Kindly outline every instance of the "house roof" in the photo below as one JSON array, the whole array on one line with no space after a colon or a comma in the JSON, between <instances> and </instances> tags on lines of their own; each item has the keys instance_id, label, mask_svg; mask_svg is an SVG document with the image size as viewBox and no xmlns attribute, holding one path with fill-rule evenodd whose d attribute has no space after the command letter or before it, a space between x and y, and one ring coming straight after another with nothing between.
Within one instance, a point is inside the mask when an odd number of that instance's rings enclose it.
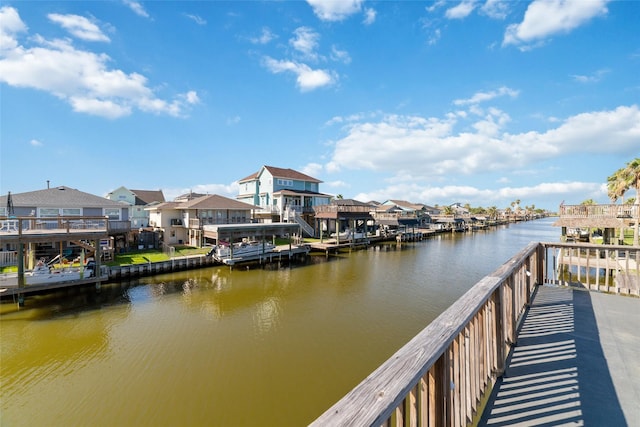
<instances>
[{"instance_id":1,"label":"house roof","mask_svg":"<svg viewBox=\"0 0 640 427\"><path fill-rule=\"evenodd\" d=\"M366 203L353 199L333 199L330 204L341 206L365 206L369 207L374 210L375 206L370 203Z\"/></svg>"},{"instance_id":2,"label":"house roof","mask_svg":"<svg viewBox=\"0 0 640 427\"><path fill-rule=\"evenodd\" d=\"M417 204L413 203L403 200L389 200L383 203L387 205L391 203L394 204L399 207L404 209L415 210L421 210L426 208L426 205L422 204Z\"/></svg>"},{"instance_id":3,"label":"house roof","mask_svg":"<svg viewBox=\"0 0 640 427\"><path fill-rule=\"evenodd\" d=\"M64 186L60 186L42 190L38 190L29 192L11 194L12 201L14 207L33 207L72 208L121 208L124 206L122 203L110 200L106 198L87 193ZM5 206L7 202L7 196L0 196L0 206Z\"/></svg>"},{"instance_id":4,"label":"house roof","mask_svg":"<svg viewBox=\"0 0 640 427\"><path fill-rule=\"evenodd\" d=\"M239 180L238 182L242 182L249 181L257 179L263 170L268 170L271 175L276 178L282 178L303 181L321 183L322 181L302 173L289 168L288 169L269 166L264 165L259 171L244 178Z\"/></svg>"},{"instance_id":5,"label":"house roof","mask_svg":"<svg viewBox=\"0 0 640 427\"><path fill-rule=\"evenodd\" d=\"M206 194L190 192L175 197L174 201L182 202L205 196Z\"/></svg>"},{"instance_id":6,"label":"house roof","mask_svg":"<svg viewBox=\"0 0 640 427\"><path fill-rule=\"evenodd\" d=\"M154 202L165 202L164 194L163 194L162 190L135 190L131 189L130 191L136 196L136 205L145 205Z\"/></svg>"},{"instance_id":7,"label":"house roof","mask_svg":"<svg viewBox=\"0 0 640 427\"><path fill-rule=\"evenodd\" d=\"M206 195L184 202L178 204L177 209L210 209L217 210L224 209L247 210L256 210L260 209L259 207L215 194L211 195Z\"/></svg>"},{"instance_id":8,"label":"house roof","mask_svg":"<svg viewBox=\"0 0 640 427\"><path fill-rule=\"evenodd\" d=\"M173 201L161 203L154 206L150 206L147 210L164 210L173 209L177 210L188 209L200 209L223 210L227 209L242 210L259 210L259 207L222 196L213 194L214 195L203 195L190 200L182 201Z\"/></svg>"},{"instance_id":9,"label":"house roof","mask_svg":"<svg viewBox=\"0 0 640 427\"><path fill-rule=\"evenodd\" d=\"M276 191L272 194L277 195L304 195L321 196L329 198L333 196L330 195L316 192L305 190L296 190L285 189L277 191Z\"/></svg>"}]
</instances>

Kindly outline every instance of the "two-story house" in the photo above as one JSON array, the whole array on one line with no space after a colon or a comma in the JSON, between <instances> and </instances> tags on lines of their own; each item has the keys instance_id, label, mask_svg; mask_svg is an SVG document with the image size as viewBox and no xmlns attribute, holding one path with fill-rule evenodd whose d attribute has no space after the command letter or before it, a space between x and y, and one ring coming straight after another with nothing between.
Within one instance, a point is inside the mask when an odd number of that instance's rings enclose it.
<instances>
[{"instance_id":1,"label":"two-story house","mask_svg":"<svg viewBox=\"0 0 640 427\"><path fill-rule=\"evenodd\" d=\"M331 195L324 194L319 191L319 185L322 181L292 169L287 169L270 166L262 166L259 171L238 181L239 189L237 200L260 207L262 211L261 220L266 221L286 222L294 220L295 216L301 217L309 224L314 224L314 206L329 204L332 199Z\"/></svg>"},{"instance_id":2,"label":"two-story house","mask_svg":"<svg viewBox=\"0 0 640 427\"><path fill-rule=\"evenodd\" d=\"M69 217L93 217L108 218L109 226L109 233L115 242L102 243L107 247L126 248L127 238L130 229L128 205L64 186L35 191L11 194L11 207L13 212L8 212L8 195L0 197L0 217L11 215L17 217L33 217L35 221L43 224L56 222L61 218L72 221ZM36 256L46 256L50 253L54 254L61 249L58 242L40 242L35 249ZM80 250L82 242L75 242L63 241L64 250ZM16 250L3 244L2 250Z\"/></svg>"},{"instance_id":3,"label":"two-story house","mask_svg":"<svg viewBox=\"0 0 640 427\"><path fill-rule=\"evenodd\" d=\"M252 222L253 212L258 209L256 206L218 195L199 195L195 197L181 197L171 202L166 202L148 206L150 226L156 231L161 233L163 243L170 246L182 244L199 247L204 245L203 225L230 224L244 224Z\"/></svg>"},{"instance_id":4,"label":"two-story house","mask_svg":"<svg viewBox=\"0 0 640 427\"><path fill-rule=\"evenodd\" d=\"M118 202L123 202L130 206L128 210L130 223L132 229L137 229L149 226L149 211L144 208L152 203L161 203L166 201L162 190L130 190L122 186L107 194L106 198Z\"/></svg>"}]
</instances>

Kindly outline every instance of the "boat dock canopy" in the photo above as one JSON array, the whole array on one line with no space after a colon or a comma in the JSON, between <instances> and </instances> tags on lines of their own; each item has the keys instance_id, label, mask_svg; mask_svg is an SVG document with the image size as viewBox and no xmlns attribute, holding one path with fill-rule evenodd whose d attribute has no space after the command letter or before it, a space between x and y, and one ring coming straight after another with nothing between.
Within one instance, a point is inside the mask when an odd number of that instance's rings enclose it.
<instances>
[{"instance_id":1,"label":"boat dock canopy","mask_svg":"<svg viewBox=\"0 0 640 427\"><path fill-rule=\"evenodd\" d=\"M204 237L219 240L233 240L251 236L282 236L296 234L300 234L300 225L296 223L252 223L248 224L231 224L203 225Z\"/></svg>"}]
</instances>

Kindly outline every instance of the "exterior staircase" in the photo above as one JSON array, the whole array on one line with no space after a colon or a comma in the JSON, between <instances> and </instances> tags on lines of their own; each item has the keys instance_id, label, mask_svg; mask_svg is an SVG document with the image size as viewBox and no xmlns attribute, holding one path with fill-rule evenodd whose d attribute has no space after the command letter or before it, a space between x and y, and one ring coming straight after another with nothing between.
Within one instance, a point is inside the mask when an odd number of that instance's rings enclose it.
<instances>
[{"instance_id":1,"label":"exterior staircase","mask_svg":"<svg viewBox=\"0 0 640 427\"><path fill-rule=\"evenodd\" d=\"M95 247L94 247L91 245L81 241L73 241L70 243L72 243L81 247L87 251L87 256L93 256L95 252Z\"/></svg>"},{"instance_id":2,"label":"exterior staircase","mask_svg":"<svg viewBox=\"0 0 640 427\"><path fill-rule=\"evenodd\" d=\"M287 216L291 218L297 223L301 226L303 233L309 237L315 237L315 232L314 228L305 221L300 215L297 211L292 211L292 215Z\"/></svg>"}]
</instances>

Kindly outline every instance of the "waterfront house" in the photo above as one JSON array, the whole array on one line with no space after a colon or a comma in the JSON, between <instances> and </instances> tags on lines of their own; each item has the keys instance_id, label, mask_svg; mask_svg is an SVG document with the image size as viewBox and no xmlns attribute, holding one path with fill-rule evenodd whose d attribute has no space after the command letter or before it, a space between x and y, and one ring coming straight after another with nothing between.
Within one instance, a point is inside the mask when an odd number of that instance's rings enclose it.
<instances>
[{"instance_id":1,"label":"waterfront house","mask_svg":"<svg viewBox=\"0 0 640 427\"><path fill-rule=\"evenodd\" d=\"M199 195L195 197L182 196L173 201L155 204L148 207L150 225L154 231L161 233L161 239L163 243L170 246L177 245L187 245L199 247L204 245L204 238L203 227L207 225L230 224L244 224L251 223L255 212L260 209L256 206L214 194L215 195Z\"/></svg>"},{"instance_id":2,"label":"waterfront house","mask_svg":"<svg viewBox=\"0 0 640 427\"><path fill-rule=\"evenodd\" d=\"M108 218L109 225L108 230L112 241L100 243L107 248L124 248L127 244L127 236L130 230L129 205L64 186L60 186L35 191L11 194L11 203L13 212L7 212L8 199L9 195L0 196L0 217L11 215L17 217L34 217L34 226L46 227L48 223L57 223L59 219L64 218L64 221L73 221L68 217L93 217ZM54 242L40 242L35 245L31 259L42 257L51 257L61 250L70 255L75 254L80 251L83 246L83 242L69 242L65 241L62 248ZM1 250L12 251L16 249L7 243L3 243Z\"/></svg>"},{"instance_id":3,"label":"waterfront house","mask_svg":"<svg viewBox=\"0 0 640 427\"><path fill-rule=\"evenodd\" d=\"M166 201L162 190L133 190L122 186L107 194L106 198L113 201L125 203L131 207L128 210L130 223L133 230L149 226L149 211L144 208L153 203L161 203Z\"/></svg>"},{"instance_id":4,"label":"waterfront house","mask_svg":"<svg viewBox=\"0 0 640 427\"><path fill-rule=\"evenodd\" d=\"M334 199L328 204L319 205L314 208L315 216L314 214L315 228L318 236L322 239L326 237L335 237L349 240L354 237L360 236L364 237L368 233L373 231L375 224L372 214L376 207L370 204L351 199Z\"/></svg>"},{"instance_id":5,"label":"waterfront house","mask_svg":"<svg viewBox=\"0 0 640 427\"><path fill-rule=\"evenodd\" d=\"M261 208L258 218L264 222L290 222L304 220L308 225L314 223L314 208L321 205L328 205L333 197L320 192L319 186L322 181L292 169L287 169L270 166L262 166L259 171L239 180L239 192L236 200L257 206Z\"/></svg>"}]
</instances>

